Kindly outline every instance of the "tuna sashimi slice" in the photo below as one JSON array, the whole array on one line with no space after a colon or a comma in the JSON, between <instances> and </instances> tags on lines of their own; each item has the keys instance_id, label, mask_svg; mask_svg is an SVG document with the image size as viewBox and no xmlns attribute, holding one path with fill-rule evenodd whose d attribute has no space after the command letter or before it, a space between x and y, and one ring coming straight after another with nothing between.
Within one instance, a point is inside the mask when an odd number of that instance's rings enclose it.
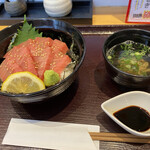
<instances>
[{"instance_id":1,"label":"tuna sashimi slice","mask_svg":"<svg viewBox=\"0 0 150 150\"><path fill-rule=\"evenodd\" d=\"M52 64L53 58L54 56L50 47L48 47L44 49L43 53L39 56L34 56L33 58L36 64L35 63L38 73L38 77L43 80L44 78L44 72L49 69L51 62Z\"/></svg>"},{"instance_id":2,"label":"tuna sashimi slice","mask_svg":"<svg viewBox=\"0 0 150 150\"><path fill-rule=\"evenodd\" d=\"M36 75L38 75L37 72L36 67L35 69L35 64L32 58L29 50L28 47L21 46L17 46L15 47L11 50L9 51L7 55L5 55L5 58L11 60L15 60L17 64L21 67L23 71L28 71Z\"/></svg>"},{"instance_id":3,"label":"tuna sashimi slice","mask_svg":"<svg viewBox=\"0 0 150 150\"><path fill-rule=\"evenodd\" d=\"M37 69L39 79L40 77L43 81L44 76L44 72L48 69L50 64L53 60L53 55L52 50L50 46L52 45L53 41L51 38L43 38L37 37L35 40L31 41L29 41L28 46L29 49L32 57L35 63L35 66Z\"/></svg>"},{"instance_id":4,"label":"tuna sashimi slice","mask_svg":"<svg viewBox=\"0 0 150 150\"><path fill-rule=\"evenodd\" d=\"M21 46L20 51L17 57L16 56L16 61L19 65L24 71L28 71L36 75L38 75L37 70L35 67L35 64L32 57L31 56L29 49L26 47L22 47Z\"/></svg>"},{"instance_id":5,"label":"tuna sashimi slice","mask_svg":"<svg viewBox=\"0 0 150 150\"><path fill-rule=\"evenodd\" d=\"M66 43L63 42L59 40L56 39L53 41L52 48L54 52L54 53L63 52L61 53L66 54L68 50L68 48L66 44Z\"/></svg>"},{"instance_id":6,"label":"tuna sashimi slice","mask_svg":"<svg viewBox=\"0 0 150 150\"><path fill-rule=\"evenodd\" d=\"M19 52L21 47L27 47L28 43L31 42L29 43L33 42L33 39L30 39L26 41L16 46L15 46L10 50L3 56L5 58L9 56L14 57L17 53L17 56Z\"/></svg>"},{"instance_id":7,"label":"tuna sashimi slice","mask_svg":"<svg viewBox=\"0 0 150 150\"><path fill-rule=\"evenodd\" d=\"M71 61L71 58L67 55L60 55L62 56L58 58L54 58L53 62L50 64L50 69L55 71L56 72L60 75L62 72L67 66Z\"/></svg>"},{"instance_id":8,"label":"tuna sashimi slice","mask_svg":"<svg viewBox=\"0 0 150 150\"><path fill-rule=\"evenodd\" d=\"M0 68L0 77L2 81L5 81L7 77L11 74L16 72L20 72L23 71L21 67L13 60L6 59L1 63Z\"/></svg>"},{"instance_id":9,"label":"tuna sashimi slice","mask_svg":"<svg viewBox=\"0 0 150 150\"><path fill-rule=\"evenodd\" d=\"M39 50L39 49L43 48L42 49L47 47L51 47L53 42L53 40L51 38L47 37L48 38L44 37L37 37L34 39L29 39L26 41L16 46L15 46L8 52L4 55L4 57L5 59L7 55L13 55L11 54L15 55L13 54L18 53L18 49L21 47L27 47L27 45L30 49L31 50L33 49L34 51L35 48Z\"/></svg>"},{"instance_id":10,"label":"tuna sashimi slice","mask_svg":"<svg viewBox=\"0 0 150 150\"><path fill-rule=\"evenodd\" d=\"M34 41L35 44L39 45L40 49L41 48L51 47L53 43L53 40L49 37L36 37Z\"/></svg>"},{"instance_id":11,"label":"tuna sashimi slice","mask_svg":"<svg viewBox=\"0 0 150 150\"><path fill-rule=\"evenodd\" d=\"M15 46L2 57L6 58L12 56L17 53L15 52L19 50L17 50L18 48L18 46Z\"/></svg>"}]
</instances>

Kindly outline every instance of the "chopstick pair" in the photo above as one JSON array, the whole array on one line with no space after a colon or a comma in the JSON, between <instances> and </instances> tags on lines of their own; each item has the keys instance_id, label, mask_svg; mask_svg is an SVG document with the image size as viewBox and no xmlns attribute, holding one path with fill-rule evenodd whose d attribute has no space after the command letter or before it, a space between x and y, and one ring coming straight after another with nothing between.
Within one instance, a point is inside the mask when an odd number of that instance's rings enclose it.
<instances>
[{"instance_id":1,"label":"chopstick pair","mask_svg":"<svg viewBox=\"0 0 150 150\"><path fill-rule=\"evenodd\" d=\"M131 134L125 133L109 133L99 132L101 133L95 132L89 132L90 135L93 140L108 141L122 142L137 143L150 143L150 138L148 137L139 137Z\"/></svg>"}]
</instances>

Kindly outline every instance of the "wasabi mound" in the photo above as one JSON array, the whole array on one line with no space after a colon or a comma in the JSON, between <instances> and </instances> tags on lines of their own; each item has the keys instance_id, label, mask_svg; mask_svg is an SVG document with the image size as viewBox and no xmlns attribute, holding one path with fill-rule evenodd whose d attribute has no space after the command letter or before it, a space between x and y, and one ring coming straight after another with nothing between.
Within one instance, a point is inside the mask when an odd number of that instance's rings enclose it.
<instances>
[{"instance_id":1,"label":"wasabi mound","mask_svg":"<svg viewBox=\"0 0 150 150\"><path fill-rule=\"evenodd\" d=\"M60 81L60 77L58 73L57 73L52 70L46 70L44 73L44 82L45 86L50 86L54 85Z\"/></svg>"}]
</instances>

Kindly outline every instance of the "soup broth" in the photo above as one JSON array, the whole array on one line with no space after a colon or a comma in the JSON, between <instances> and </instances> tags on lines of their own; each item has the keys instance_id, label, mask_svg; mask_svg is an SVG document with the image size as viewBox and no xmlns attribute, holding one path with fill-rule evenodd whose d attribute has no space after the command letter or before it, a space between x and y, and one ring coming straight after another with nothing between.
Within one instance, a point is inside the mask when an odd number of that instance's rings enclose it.
<instances>
[{"instance_id":1,"label":"soup broth","mask_svg":"<svg viewBox=\"0 0 150 150\"><path fill-rule=\"evenodd\" d=\"M106 54L107 58L112 65L113 65L122 71L123 71L130 74L144 76L149 76L150 74L150 47L146 45L132 41L129 40L114 46L108 50Z\"/></svg>"}]
</instances>

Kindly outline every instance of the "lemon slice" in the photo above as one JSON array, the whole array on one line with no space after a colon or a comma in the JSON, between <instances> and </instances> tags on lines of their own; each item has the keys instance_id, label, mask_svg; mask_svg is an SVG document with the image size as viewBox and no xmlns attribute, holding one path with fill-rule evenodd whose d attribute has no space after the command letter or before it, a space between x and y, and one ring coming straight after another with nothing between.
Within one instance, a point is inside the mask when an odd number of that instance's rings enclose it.
<instances>
[{"instance_id":1,"label":"lemon slice","mask_svg":"<svg viewBox=\"0 0 150 150\"><path fill-rule=\"evenodd\" d=\"M24 71L26 72L20 72L14 73L8 76L6 80L3 82L2 86L1 91L5 91L6 92L18 94L25 93L30 93L39 91L45 89L45 86L43 81L35 75L30 72Z\"/></svg>"}]
</instances>

